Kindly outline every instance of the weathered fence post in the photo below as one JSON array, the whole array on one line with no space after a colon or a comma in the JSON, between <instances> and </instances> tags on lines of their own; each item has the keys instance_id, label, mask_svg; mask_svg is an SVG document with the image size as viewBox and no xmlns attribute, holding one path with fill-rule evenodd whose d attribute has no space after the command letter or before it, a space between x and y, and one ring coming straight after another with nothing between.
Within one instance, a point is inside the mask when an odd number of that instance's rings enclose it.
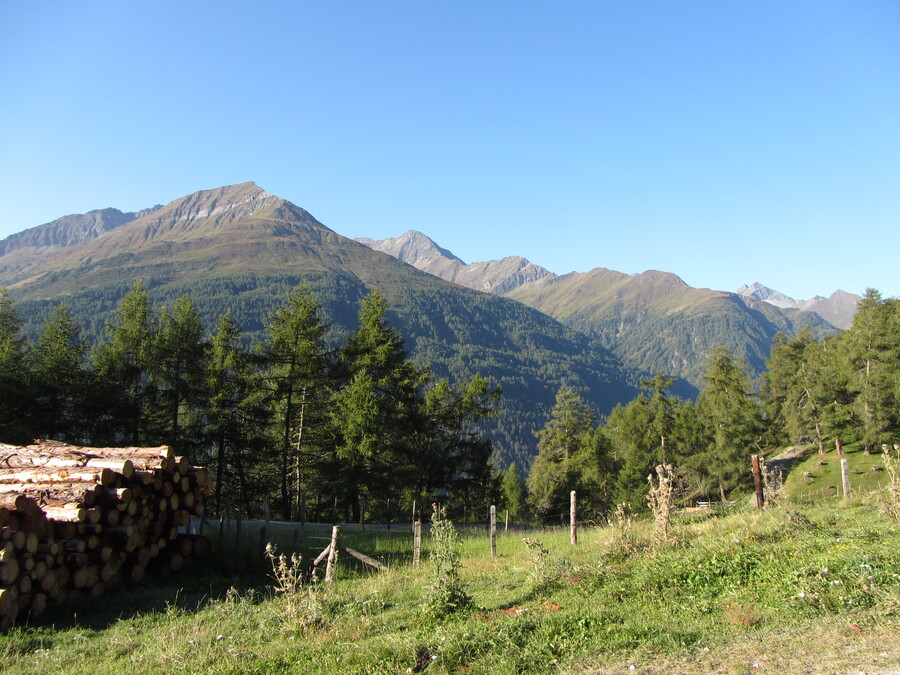
<instances>
[{"instance_id":1,"label":"weathered fence post","mask_svg":"<svg viewBox=\"0 0 900 675\"><path fill-rule=\"evenodd\" d=\"M305 491L301 490L300 495L300 525L301 529L304 528L306 515L305 510Z\"/></svg>"},{"instance_id":2,"label":"weathered fence post","mask_svg":"<svg viewBox=\"0 0 900 675\"><path fill-rule=\"evenodd\" d=\"M496 506L491 504L490 509L490 545L491 557L496 557Z\"/></svg>"},{"instance_id":3,"label":"weathered fence post","mask_svg":"<svg viewBox=\"0 0 900 675\"><path fill-rule=\"evenodd\" d=\"M267 497L264 502L264 525L260 528L259 533L260 545L262 553L264 554L266 548L270 518L270 507L269 500Z\"/></svg>"},{"instance_id":4,"label":"weathered fence post","mask_svg":"<svg viewBox=\"0 0 900 675\"><path fill-rule=\"evenodd\" d=\"M414 545L413 554L413 567L419 567L420 563L421 547L421 541L422 525L421 521L414 521L413 526Z\"/></svg>"},{"instance_id":5,"label":"weathered fence post","mask_svg":"<svg viewBox=\"0 0 900 675\"><path fill-rule=\"evenodd\" d=\"M507 508L505 515L505 527L504 531L508 533L509 519L509 511Z\"/></svg>"},{"instance_id":6,"label":"weathered fence post","mask_svg":"<svg viewBox=\"0 0 900 675\"><path fill-rule=\"evenodd\" d=\"M333 582L333 579L337 562L338 550L339 526L334 525L332 529L332 535L329 553L327 561L325 577L325 582L329 584Z\"/></svg>"},{"instance_id":7,"label":"weathered fence post","mask_svg":"<svg viewBox=\"0 0 900 675\"><path fill-rule=\"evenodd\" d=\"M841 472L843 487L843 493L844 499L849 499L851 491L849 474L848 459L841 459Z\"/></svg>"},{"instance_id":8,"label":"weathered fence post","mask_svg":"<svg viewBox=\"0 0 900 675\"><path fill-rule=\"evenodd\" d=\"M573 546L577 544L577 523L576 519L577 513L576 491L570 491L570 542Z\"/></svg>"},{"instance_id":9,"label":"weathered fence post","mask_svg":"<svg viewBox=\"0 0 900 675\"><path fill-rule=\"evenodd\" d=\"M236 528L235 541L234 558L236 563L240 565L241 534L242 526L242 518L240 509L238 509L236 515Z\"/></svg>"},{"instance_id":10,"label":"weathered fence post","mask_svg":"<svg viewBox=\"0 0 900 675\"><path fill-rule=\"evenodd\" d=\"M758 454L754 454L752 457L752 469L754 478L756 495L756 504L758 509L764 509L764 497L763 484L760 465L760 458Z\"/></svg>"}]
</instances>

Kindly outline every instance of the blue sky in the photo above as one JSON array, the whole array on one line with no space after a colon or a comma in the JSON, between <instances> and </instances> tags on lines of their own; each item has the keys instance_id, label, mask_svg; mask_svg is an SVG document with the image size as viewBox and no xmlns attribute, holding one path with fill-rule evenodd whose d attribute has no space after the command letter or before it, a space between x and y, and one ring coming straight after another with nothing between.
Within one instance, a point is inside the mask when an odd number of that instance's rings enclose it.
<instances>
[{"instance_id":1,"label":"blue sky","mask_svg":"<svg viewBox=\"0 0 900 675\"><path fill-rule=\"evenodd\" d=\"M199 190L248 180L303 207L343 236L384 238L417 228L468 262L520 255L557 273L606 267L633 274L655 268L676 273L693 286L730 290L755 280L798 298L876 287L886 296L900 296L900 4L894 0L731 2L406 2L90 2L4 2L0 9L0 238L67 214L110 206L133 211Z\"/></svg>"}]
</instances>

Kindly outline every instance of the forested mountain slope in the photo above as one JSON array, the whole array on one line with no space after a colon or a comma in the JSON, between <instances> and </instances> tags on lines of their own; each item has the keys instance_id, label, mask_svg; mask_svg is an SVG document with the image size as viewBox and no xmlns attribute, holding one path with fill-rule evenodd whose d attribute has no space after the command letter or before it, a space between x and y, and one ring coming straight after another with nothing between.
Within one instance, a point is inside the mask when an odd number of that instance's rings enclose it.
<instances>
[{"instance_id":1,"label":"forested mountain slope","mask_svg":"<svg viewBox=\"0 0 900 675\"><path fill-rule=\"evenodd\" d=\"M732 354L744 360L754 374L762 373L775 335L780 331L792 335L808 324L821 333L833 332L834 328L816 314L794 310L783 310L763 302L743 301L734 293L690 287L674 274L651 270L635 276L599 268L583 274L575 273L520 287L507 295L597 338L632 367L648 372L682 377L698 386L706 358L717 345L724 345Z\"/></svg>"},{"instance_id":2,"label":"forested mountain slope","mask_svg":"<svg viewBox=\"0 0 900 675\"><path fill-rule=\"evenodd\" d=\"M410 231L398 238L381 240L361 239L363 243L447 280L515 299L599 340L630 366L647 374L662 373L684 379L693 386L679 389L680 393L692 395L699 384L705 360L715 346L724 345L737 356L745 360L755 375L762 371L775 335L780 331L792 335L808 324L820 333L833 333L834 327L812 311L784 309L750 298L743 301L737 294L690 287L673 274L653 270L633 275L602 268L559 276L522 258L509 257L501 260L467 264L420 233Z\"/></svg>"},{"instance_id":3,"label":"forested mountain slope","mask_svg":"<svg viewBox=\"0 0 900 675\"><path fill-rule=\"evenodd\" d=\"M21 245L0 257L0 286L7 287L28 332L34 335L54 305L66 301L87 337L95 339L102 334L104 323L135 279L143 279L153 302L171 306L182 293L189 293L200 312L207 330L211 330L220 314L231 308L248 339L258 336L270 312L281 304L288 289L304 280L321 300L335 339L354 329L359 302L369 289L379 289L389 304L390 316L405 337L409 351L418 361L432 363L436 375L458 380L478 372L504 388L503 413L495 420L494 439L501 464L516 458L523 467L534 452L533 430L542 427L557 390L563 383L574 387L601 412L633 397L635 377L600 343L521 303L450 284L333 232L304 210L249 183L193 193L78 244L62 246Z\"/></svg>"}]
</instances>

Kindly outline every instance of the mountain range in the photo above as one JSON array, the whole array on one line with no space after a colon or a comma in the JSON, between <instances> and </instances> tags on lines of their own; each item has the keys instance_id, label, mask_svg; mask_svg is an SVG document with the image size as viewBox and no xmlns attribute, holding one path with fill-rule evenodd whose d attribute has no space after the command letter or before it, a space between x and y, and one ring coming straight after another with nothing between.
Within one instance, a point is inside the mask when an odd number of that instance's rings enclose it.
<instances>
[{"instance_id":1,"label":"mountain range","mask_svg":"<svg viewBox=\"0 0 900 675\"><path fill-rule=\"evenodd\" d=\"M133 281L141 278L156 305L171 305L183 292L191 295L208 329L230 308L250 340L262 337L268 315L281 304L288 289L303 281L319 296L335 340L355 329L358 303L370 289L378 289L388 301L391 321L400 329L415 360L430 363L436 376L462 380L478 372L504 387L504 409L492 428L499 465L514 460L524 467L536 450L533 432L544 425L559 385L571 385L602 414L635 396L640 380L658 372L678 378L678 393L695 395L707 353L720 342L746 360L753 374L761 371L776 332L793 333L808 324L824 334L836 328L809 307L777 307L759 296L768 290L758 285L745 294L691 288L673 274L653 270L634 276L603 268L559 276L518 256L469 265L419 232L409 232L395 239L354 241L330 230L305 210L249 182L197 192L163 205L127 214L112 208L67 216L0 240L0 285L8 288L29 334L34 335L53 306L64 300L90 340L103 336L105 323ZM852 303L841 295L832 303L836 310Z\"/></svg>"},{"instance_id":2,"label":"mountain range","mask_svg":"<svg viewBox=\"0 0 900 675\"><path fill-rule=\"evenodd\" d=\"M434 376L462 380L478 372L504 388L503 408L491 427L500 466L514 460L525 468L535 451L533 431L544 426L559 386L571 385L602 413L635 395L638 378L599 342L517 301L452 284L333 232L300 207L268 193L251 182L194 193L110 228L94 227L96 212L57 220L8 239L0 263L0 285L8 288L27 333L35 335L54 305L65 300L87 338L100 339L110 315L135 279L142 279L154 304L171 306L182 294L189 293L208 329L230 308L249 340L262 338L268 315L282 304L289 289L304 281L320 300L335 341L356 328L359 302L370 289L379 289L390 307L389 320L400 329L413 358L432 365Z\"/></svg>"},{"instance_id":3,"label":"mountain range","mask_svg":"<svg viewBox=\"0 0 900 675\"><path fill-rule=\"evenodd\" d=\"M434 275L465 286L518 300L600 340L628 365L648 374L659 372L679 377L699 387L706 354L719 343L746 360L754 375L762 371L774 336L779 332L793 334L808 324L821 334L848 327L859 298L838 290L830 299L818 298L803 304L757 284L734 293L690 287L674 274L654 270L631 275L603 268L559 276L520 257L467 264L420 232L408 231L399 237L381 240L362 238L356 240ZM768 302L768 298L783 298L783 304Z\"/></svg>"},{"instance_id":4,"label":"mountain range","mask_svg":"<svg viewBox=\"0 0 900 675\"><path fill-rule=\"evenodd\" d=\"M861 296L838 290L828 297L816 296L809 300L796 300L786 295L755 282L754 284L741 286L736 292L743 297L755 300L759 300L783 309L796 309L814 312L836 327L842 329L850 328Z\"/></svg>"}]
</instances>

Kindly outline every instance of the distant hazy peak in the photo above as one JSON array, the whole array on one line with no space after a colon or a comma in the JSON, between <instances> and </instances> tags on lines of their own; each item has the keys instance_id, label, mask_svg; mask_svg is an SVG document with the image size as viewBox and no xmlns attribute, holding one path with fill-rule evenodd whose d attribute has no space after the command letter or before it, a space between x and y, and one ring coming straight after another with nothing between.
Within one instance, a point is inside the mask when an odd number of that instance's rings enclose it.
<instances>
[{"instance_id":1,"label":"distant hazy peak","mask_svg":"<svg viewBox=\"0 0 900 675\"><path fill-rule=\"evenodd\" d=\"M443 259L465 263L451 252L439 246L425 234L414 230L409 230L399 237L376 240L365 237L356 238L356 241L374 249L392 256L404 262L420 269Z\"/></svg>"},{"instance_id":2,"label":"distant hazy peak","mask_svg":"<svg viewBox=\"0 0 900 675\"><path fill-rule=\"evenodd\" d=\"M755 281L751 286L743 285L736 291L737 294L745 297L763 301L781 308L798 308L806 301L799 301L784 294L767 287Z\"/></svg>"},{"instance_id":3,"label":"distant hazy peak","mask_svg":"<svg viewBox=\"0 0 900 675\"><path fill-rule=\"evenodd\" d=\"M846 329L850 327L861 297L838 289L829 298L817 295L808 300L796 300L756 282L750 286L744 285L737 290L737 294L743 297L762 301L783 309L796 309L814 312L838 328Z\"/></svg>"}]
</instances>

